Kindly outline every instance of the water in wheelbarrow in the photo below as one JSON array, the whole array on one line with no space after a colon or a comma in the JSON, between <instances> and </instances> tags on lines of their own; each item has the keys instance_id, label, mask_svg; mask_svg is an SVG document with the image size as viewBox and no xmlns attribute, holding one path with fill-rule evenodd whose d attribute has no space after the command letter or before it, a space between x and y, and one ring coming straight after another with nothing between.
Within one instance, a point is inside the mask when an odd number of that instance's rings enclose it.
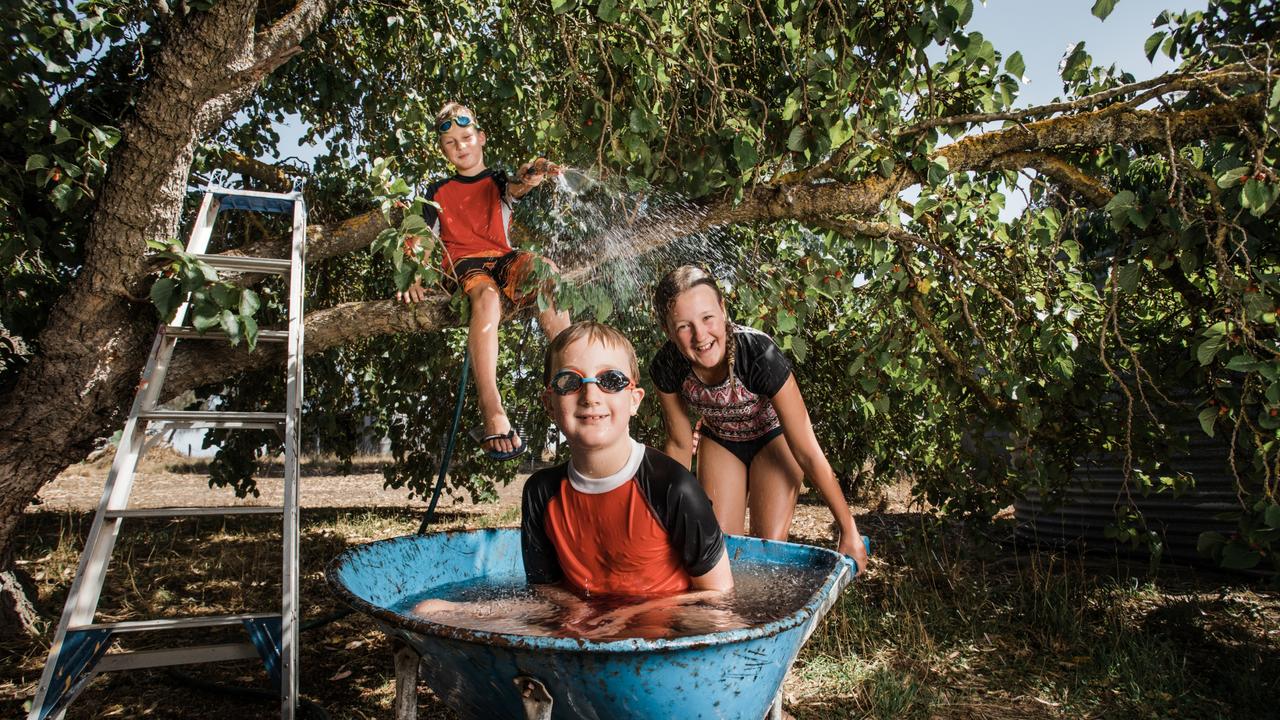
<instances>
[{"instance_id":1,"label":"water in wheelbarrow","mask_svg":"<svg viewBox=\"0 0 1280 720\"><path fill-rule=\"evenodd\" d=\"M531 586L507 576L503 578L482 577L435 587L404 597L389 609L396 613L454 627L515 635L574 638L607 641L626 638L667 639L712 633L767 624L795 612L809 600L815 587L827 573L824 569L807 566L739 562L733 568L735 588L727 594L692 593L655 597L591 595L583 597L563 591Z\"/></svg>"}]
</instances>

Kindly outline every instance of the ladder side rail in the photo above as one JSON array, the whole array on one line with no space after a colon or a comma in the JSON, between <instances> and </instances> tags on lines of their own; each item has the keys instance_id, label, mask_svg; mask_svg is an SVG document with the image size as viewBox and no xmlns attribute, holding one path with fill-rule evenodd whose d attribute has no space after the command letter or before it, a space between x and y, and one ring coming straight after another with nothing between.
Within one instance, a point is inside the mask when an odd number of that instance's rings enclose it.
<instances>
[{"instance_id":1,"label":"ladder side rail","mask_svg":"<svg viewBox=\"0 0 1280 720\"><path fill-rule=\"evenodd\" d=\"M285 480L283 490L283 563L280 661L281 665L281 716L283 720L294 720L298 695L299 543L300 525L298 492L300 425L303 392L304 304L305 251L307 220L305 204L301 193L295 193L289 283L289 333L287 361L285 439Z\"/></svg>"}]
</instances>

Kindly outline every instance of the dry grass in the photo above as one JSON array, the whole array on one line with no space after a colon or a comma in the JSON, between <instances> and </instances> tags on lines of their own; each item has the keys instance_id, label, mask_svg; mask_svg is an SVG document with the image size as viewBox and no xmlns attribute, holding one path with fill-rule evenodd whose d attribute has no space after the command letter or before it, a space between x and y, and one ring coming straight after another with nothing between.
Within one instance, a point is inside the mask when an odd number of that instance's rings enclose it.
<instances>
[{"instance_id":1,"label":"dry grass","mask_svg":"<svg viewBox=\"0 0 1280 720\"><path fill-rule=\"evenodd\" d=\"M861 530L876 540L872 571L849 590L808 643L786 685L787 708L799 720L862 717L890 718L1274 717L1274 699L1280 696L1280 602L1277 593L1209 572L1164 570L1151 576L1142 563L1061 556L1015 545L1008 520L977 529L934 523L907 502L900 489L867 502L884 511L860 518ZM101 619L265 610L278 600L278 520L207 519L131 522L122 538L101 604ZM356 614L303 632L301 692L336 718L388 718L394 687L389 644L366 618ZM373 507L387 498L372 481L358 478L315 478L316 485L356 507L310 507L304 510L302 591L304 620L323 619L339 609L323 584L323 566L346 546L416 531L422 504ZM72 706L67 718L278 718L276 704L193 688L157 670L99 677ZM66 497L50 491L50 502L24 516L18 558L39 587L41 611L56 620L69 585L92 514L71 507ZM32 693L47 651L46 644L16 643L0 648L0 717L18 717ZM494 506L450 506L440 519L441 529L515 524L519 516L512 491ZM238 686L264 686L266 679L257 662L192 668L200 677ZM795 539L829 545L825 508L805 502L798 510ZM420 717L451 717L424 687L420 689ZM169 478L168 494L176 487L204 488L202 478ZM80 507L97 502L91 493Z\"/></svg>"}]
</instances>

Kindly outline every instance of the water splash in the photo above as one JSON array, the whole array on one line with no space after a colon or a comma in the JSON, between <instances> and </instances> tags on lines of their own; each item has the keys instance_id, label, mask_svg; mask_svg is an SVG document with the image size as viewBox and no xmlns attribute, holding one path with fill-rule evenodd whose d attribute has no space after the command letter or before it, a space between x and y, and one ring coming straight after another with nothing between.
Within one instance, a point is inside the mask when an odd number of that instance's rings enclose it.
<instances>
[{"instance_id":1,"label":"water splash","mask_svg":"<svg viewBox=\"0 0 1280 720\"><path fill-rule=\"evenodd\" d=\"M529 195L520 219L529 229L548 240L542 251L562 269L563 280L580 284L589 283L605 292L618 308L636 303L646 305L654 282L672 268L685 264L699 264L732 285L737 273L737 256L722 227L706 225L706 210L679 193L662 190L645 181L632 178L602 178L590 172L566 167L551 186L555 192Z\"/></svg>"}]
</instances>

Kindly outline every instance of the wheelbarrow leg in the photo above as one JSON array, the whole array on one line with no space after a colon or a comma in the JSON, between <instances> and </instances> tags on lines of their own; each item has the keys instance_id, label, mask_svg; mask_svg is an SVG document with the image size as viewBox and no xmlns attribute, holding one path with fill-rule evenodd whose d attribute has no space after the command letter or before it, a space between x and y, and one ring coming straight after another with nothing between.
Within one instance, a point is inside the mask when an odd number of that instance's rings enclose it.
<instances>
[{"instance_id":1,"label":"wheelbarrow leg","mask_svg":"<svg viewBox=\"0 0 1280 720\"><path fill-rule=\"evenodd\" d=\"M395 698L393 708L395 720L416 720L418 672L422 659L418 652L407 644L397 641L394 644L394 660L396 676Z\"/></svg>"},{"instance_id":2,"label":"wheelbarrow leg","mask_svg":"<svg viewBox=\"0 0 1280 720\"><path fill-rule=\"evenodd\" d=\"M520 694L527 720L551 720L553 699L542 683L533 677L521 675L513 680Z\"/></svg>"}]
</instances>

